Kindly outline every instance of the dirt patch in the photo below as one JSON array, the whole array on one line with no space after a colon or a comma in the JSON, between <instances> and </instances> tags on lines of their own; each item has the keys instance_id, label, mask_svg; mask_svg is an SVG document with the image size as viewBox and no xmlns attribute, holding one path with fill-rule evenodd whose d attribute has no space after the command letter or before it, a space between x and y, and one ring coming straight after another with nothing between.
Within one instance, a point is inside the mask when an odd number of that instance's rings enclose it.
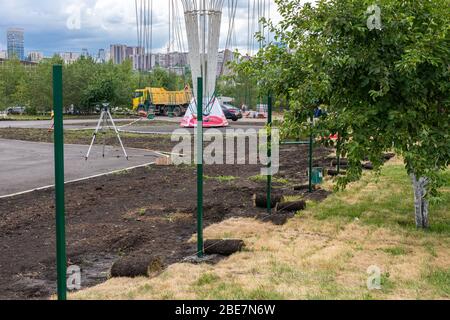
<instances>
[{"instance_id":1,"label":"dirt patch","mask_svg":"<svg viewBox=\"0 0 450 320\"><path fill-rule=\"evenodd\" d=\"M168 152L172 151L173 144L170 140L170 136L161 135L157 136L143 135L137 134L121 133L121 137L124 143L127 148L137 148ZM5 139L21 140L26 141L40 142L53 143L53 134L44 129L33 129L11 128L0 128L0 138ZM64 140L66 144L75 144L88 145L91 143L93 131L91 130L76 131L70 130L66 130L64 136ZM102 133L98 137L98 143L102 144L104 137L107 145L118 145L117 138L112 131L108 131L103 138Z\"/></svg>"},{"instance_id":2,"label":"dirt patch","mask_svg":"<svg viewBox=\"0 0 450 320\"><path fill-rule=\"evenodd\" d=\"M81 266L83 288L93 286L106 280L112 264L122 257L134 255L164 257L163 262L166 267L196 253L196 245L191 240L196 232L196 172L193 166L158 166L136 169L126 173L100 177L92 180L66 185L67 253L69 265ZM2 251L0 258L0 299L42 299L54 294L56 277L55 264L54 191L50 189L0 200L0 247ZM253 218L265 213L264 209L254 209L252 195L265 190L265 182L249 179L260 173L260 166L225 166L205 166L205 175L212 177L229 176L237 177L232 181L222 181L218 179L206 179L205 184L205 227L234 217ZM275 190L284 194L304 195L304 191L294 191L292 186L307 182L308 147L282 149L281 157L282 170L289 183L278 185ZM124 142L129 147L171 150L170 140L159 137L124 135ZM315 163L325 167L330 150L318 147L315 152ZM31 138L29 130L15 130L29 139L51 139L40 130ZM85 142L85 137L73 138L71 143ZM0 137L5 137L5 130L0 130ZM15 134L14 139L23 138Z\"/></svg>"}]
</instances>

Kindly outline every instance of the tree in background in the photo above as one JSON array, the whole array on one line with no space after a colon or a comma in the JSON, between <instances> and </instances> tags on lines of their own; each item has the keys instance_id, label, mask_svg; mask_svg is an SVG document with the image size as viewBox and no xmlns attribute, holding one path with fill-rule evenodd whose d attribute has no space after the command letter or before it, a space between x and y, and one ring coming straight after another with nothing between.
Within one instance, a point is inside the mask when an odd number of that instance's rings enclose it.
<instances>
[{"instance_id":1,"label":"tree in background","mask_svg":"<svg viewBox=\"0 0 450 320\"><path fill-rule=\"evenodd\" d=\"M0 68L0 80L2 84L2 89L0 101L3 103L3 109L17 104L26 99L26 97L22 96L23 92L23 80L26 76L26 72L25 68L18 59L11 59L4 62L4 63ZM16 92L20 90L22 92L20 95ZM15 101L15 99L19 99L19 101Z\"/></svg>"},{"instance_id":2,"label":"tree in background","mask_svg":"<svg viewBox=\"0 0 450 320\"><path fill-rule=\"evenodd\" d=\"M0 110L1 110L5 109L7 105L7 101L6 100L7 98L5 94L6 88L6 82L4 79L0 78Z\"/></svg>"},{"instance_id":3,"label":"tree in background","mask_svg":"<svg viewBox=\"0 0 450 320\"><path fill-rule=\"evenodd\" d=\"M124 107L131 107L132 93L137 89L150 86L161 87L170 90L183 90L188 78L179 76L164 69L158 68L150 72L136 73L132 67L132 62L128 60L119 65L115 65L111 62L99 64L89 57L82 57L71 64L64 65L63 79L64 103L65 107L74 106L84 113L92 112L97 105L106 100L113 106ZM35 66L25 66L16 59L7 60L0 68L0 110L13 106L18 105L27 107L27 113L50 112L52 108L52 65L57 64L64 64L59 55L49 59L45 59Z\"/></svg>"},{"instance_id":4,"label":"tree in background","mask_svg":"<svg viewBox=\"0 0 450 320\"><path fill-rule=\"evenodd\" d=\"M146 73L146 77L147 81L144 82L143 85L149 87L162 87L168 90L172 91L183 90L186 84L190 84L187 81L188 78L184 76L178 76L175 72L170 72L165 69L157 67L150 72Z\"/></svg>"},{"instance_id":5,"label":"tree in background","mask_svg":"<svg viewBox=\"0 0 450 320\"><path fill-rule=\"evenodd\" d=\"M66 106L72 105L78 107L80 111L85 113L92 111L91 105L85 103L90 99L86 99L88 88L93 82L95 75L98 71L99 68L103 68L103 66L95 64L95 62L90 58L81 57L81 58L71 64L64 65L63 76L64 104Z\"/></svg>"},{"instance_id":6,"label":"tree in background","mask_svg":"<svg viewBox=\"0 0 450 320\"><path fill-rule=\"evenodd\" d=\"M44 112L48 112L52 110L53 101L52 100L52 81L48 81L52 79L52 66L55 64L62 64L62 60L58 57L53 57L52 59L46 60L39 64L35 68L31 68L28 73L27 86L27 94L30 99L26 105L29 107L27 111L32 110L32 113L36 113L39 111Z\"/></svg>"},{"instance_id":7,"label":"tree in background","mask_svg":"<svg viewBox=\"0 0 450 320\"><path fill-rule=\"evenodd\" d=\"M244 104L253 109L256 105L261 103L265 103L262 98L260 92L256 79L248 75L240 70L236 66L235 72L230 75L226 76L222 76L218 79L216 91L218 96L232 97L236 106L240 107ZM237 66L240 64L236 63L234 64Z\"/></svg>"},{"instance_id":8,"label":"tree in background","mask_svg":"<svg viewBox=\"0 0 450 320\"><path fill-rule=\"evenodd\" d=\"M303 134L313 133L319 137L325 137L331 134L339 133L338 154L348 158L350 166L346 176L338 179L338 187L343 187L361 177L362 171L361 162L368 158L378 171L382 164L382 152L394 150L403 157L406 169L413 182L415 198L416 224L418 228L427 228L429 224L428 212L429 200L435 196L441 181L440 172L448 168L450 156L450 113L449 109L450 87L450 0L422 0L412 1L380 0L375 7L371 1L335 0L318 0L315 5L304 4L299 0L276 0L283 20L276 28L268 21L268 25L276 35L276 41L284 45L271 45L261 51L255 58L244 63L240 68L260 80L267 90L278 92L287 90L290 96L292 112L287 113L284 124L284 132ZM327 110L327 114L312 129L308 122L319 105ZM321 138L322 143L329 144L327 140Z\"/></svg>"}]
</instances>

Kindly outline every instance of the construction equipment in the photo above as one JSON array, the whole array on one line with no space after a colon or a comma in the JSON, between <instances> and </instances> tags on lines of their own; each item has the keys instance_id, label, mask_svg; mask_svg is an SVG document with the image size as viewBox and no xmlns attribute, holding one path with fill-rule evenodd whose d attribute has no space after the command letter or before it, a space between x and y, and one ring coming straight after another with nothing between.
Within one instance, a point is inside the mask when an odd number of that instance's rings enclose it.
<instances>
[{"instance_id":1,"label":"construction equipment","mask_svg":"<svg viewBox=\"0 0 450 320\"><path fill-rule=\"evenodd\" d=\"M156 115L174 116L178 117L183 116L186 112L192 99L192 94L191 89L187 86L183 91L169 91L162 88L157 88L147 87L144 89L140 89L136 90L133 96L133 110L139 112L153 113Z\"/></svg>"}]
</instances>

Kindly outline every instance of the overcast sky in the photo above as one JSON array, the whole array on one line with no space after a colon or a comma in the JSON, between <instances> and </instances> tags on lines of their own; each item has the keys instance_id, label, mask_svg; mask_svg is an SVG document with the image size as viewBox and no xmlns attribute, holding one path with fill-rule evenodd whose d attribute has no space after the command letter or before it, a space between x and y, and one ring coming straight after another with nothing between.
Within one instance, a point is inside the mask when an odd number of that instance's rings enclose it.
<instances>
[{"instance_id":1,"label":"overcast sky","mask_svg":"<svg viewBox=\"0 0 450 320\"><path fill-rule=\"evenodd\" d=\"M99 48L109 49L110 44L118 44L137 45L135 10L134 0L67 0L63 1L51 0L0 0L0 50L6 50L6 29L12 27L17 27L25 29L25 51L42 51L47 55L51 55L56 52L67 51L79 52L84 48L88 48L90 53L97 53ZM167 49L169 36L168 15L168 1L162 0L154 0L154 29L153 46L156 53ZM239 9L236 18L236 38L237 46L247 48L247 18L248 12L247 8L248 0L238 0ZM228 28L227 9L224 13L221 42L223 48ZM279 19L275 4L271 1L271 17L275 20ZM81 17L79 30L75 20L69 18L76 16L79 11ZM68 28L68 20L74 22L69 24L70 28ZM180 10L182 2L178 0Z\"/></svg>"}]
</instances>

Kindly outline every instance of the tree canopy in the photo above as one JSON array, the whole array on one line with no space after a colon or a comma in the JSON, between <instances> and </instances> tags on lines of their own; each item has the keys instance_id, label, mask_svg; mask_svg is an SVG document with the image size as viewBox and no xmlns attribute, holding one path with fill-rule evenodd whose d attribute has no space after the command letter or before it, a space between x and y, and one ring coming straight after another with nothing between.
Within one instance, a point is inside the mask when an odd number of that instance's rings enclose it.
<instances>
[{"instance_id":1,"label":"tree canopy","mask_svg":"<svg viewBox=\"0 0 450 320\"><path fill-rule=\"evenodd\" d=\"M110 62L102 64L96 63L90 58L83 57L71 64L64 65L63 73L64 103L66 107L73 105L84 112L90 112L95 105L104 101L109 101L113 106L130 107L133 91L139 88L151 86L158 87L163 87L169 90L182 90L190 77L182 77L161 68L157 68L152 71L140 74L133 70L131 61L126 61L118 66ZM57 55L50 59L46 59L35 65L23 65L16 59L7 60L0 68L0 110L17 105L26 106L29 113L42 112L49 112L52 108L52 65L64 63Z\"/></svg>"},{"instance_id":2,"label":"tree canopy","mask_svg":"<svg viewBox=\"0 0 450 320\"><path fill-rule=\"evenodd\" d=\"M346 176L339 180L338 186L344 187L350 182L359 179L362 173L361 162L368 157L379 170L383 151L394 150L403 157L408 173L416 177L425 177L427 181L427 196L435 195L439 184L440 171L448 167L450 156L450 114L449 109L450 87L450 0L417 0L413 1L379 0L374 10L373 1L333 0L319 0L314 5L298 0L275 0L279 5L282 22L276 27L270 21L266 22L276 35L276 43L266 47L254 58L237 66L241 70L258 79L261 85L275 93L288 92L291 98L291 112L285 116L284 133L300 135L311 131L326 144L330 142L322 137L339 133L339 154L348 158L350 166ZM311 129L307 121L318 107L325 109L327 114ZM369 23L378 12L381 28L371 28Z\"/></svg>"}]
</instances>

